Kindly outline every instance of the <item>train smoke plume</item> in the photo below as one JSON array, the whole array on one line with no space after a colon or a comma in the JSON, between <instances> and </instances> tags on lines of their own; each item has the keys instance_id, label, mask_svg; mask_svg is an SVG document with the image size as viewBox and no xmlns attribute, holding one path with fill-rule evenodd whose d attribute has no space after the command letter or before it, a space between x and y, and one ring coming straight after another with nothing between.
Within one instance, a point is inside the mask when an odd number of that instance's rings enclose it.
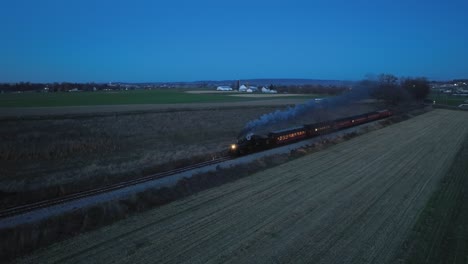
<instances>
[{"instance_id":1,"label":"train smoke plume","mask_svg":"<svg viewBox=\"0 0 468 264\"><path fill-rule=\"evenodd\" d=\"M239 139L247 134L266 126L276 124L295 119L304 115L309 114L313 115L316 109L329 109L335 106L344 106L356 101L368 98L369 96L369 90L364 87L355 87L342 95L328 98L324 98L319 101L313 99L305 103L296 105L288 108L284 110L280 110L262 115L259 119L249 121L239 135Z\"/></svg>"}]
</instances>

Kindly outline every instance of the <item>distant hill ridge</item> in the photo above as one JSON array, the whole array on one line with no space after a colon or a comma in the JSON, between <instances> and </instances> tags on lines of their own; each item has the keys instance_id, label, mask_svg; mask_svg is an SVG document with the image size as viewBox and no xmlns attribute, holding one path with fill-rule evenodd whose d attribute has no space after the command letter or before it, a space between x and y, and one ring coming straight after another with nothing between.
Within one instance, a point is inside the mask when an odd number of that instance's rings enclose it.
<instances>
[{"instance_id":1,"label":"distant hill ridge","mask_svg":"<svg viewBox=\"0 0 468 264\"><path fill-rule=\"evenodd\" d=\"M286 79L240 79L240 84L259 85L257 86L264 85L266 86L271 84L274 85L313 85L334 86L351 85L355 83L354 81L338 80L330 80L308 79L290 79L284 78ZM230 85L237 82L238 80L201 80L203 81L183 82L156 82L153 84L162 84L185 85L199 85L203 84L208 85Z\"/></svg>"}]
</instances>

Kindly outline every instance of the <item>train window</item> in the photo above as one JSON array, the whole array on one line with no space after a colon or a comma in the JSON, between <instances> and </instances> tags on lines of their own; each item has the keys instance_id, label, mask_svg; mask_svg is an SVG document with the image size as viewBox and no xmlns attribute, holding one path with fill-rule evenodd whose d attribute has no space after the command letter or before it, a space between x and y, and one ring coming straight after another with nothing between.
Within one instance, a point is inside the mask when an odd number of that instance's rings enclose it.
<instances>
[{"instance_id":1,"label":"train window","mask_svg":"<svg viewBox=\"0 0 468 264\"><path fill-rule=\"evenodd\" d=\"M278 142L279 141L282 141L294 138L300 136L305 135L305 131L297 131L299 132L295 132L288 134L277 137Z\"/></svg>"},{"instance_id":2,"label":"train window","mask_svg":"<svg viewBox=\"0 0 468 264\"><path fill-rule=\"evenodd\" d=\"M315 131L320 131L328 129L332 126L328 125L327 126L319 127L321 128L316 128Z\"/></svg>"}]
</instances>

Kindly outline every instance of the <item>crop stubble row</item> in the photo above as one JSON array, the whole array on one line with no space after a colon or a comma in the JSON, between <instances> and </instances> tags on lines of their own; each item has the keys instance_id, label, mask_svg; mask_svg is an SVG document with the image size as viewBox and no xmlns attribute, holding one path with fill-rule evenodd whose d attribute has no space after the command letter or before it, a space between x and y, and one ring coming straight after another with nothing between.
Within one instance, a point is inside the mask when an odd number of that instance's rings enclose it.
<instances>
[{"instance_id":1,"label":"crop stubble row","mask_svg":"<svg viewBox=\"0 0 468 264\"><path fill-rule=\"evenodd\" d=\"M431 192L445 173L462 142L468 135L468 119L466 113L437 110L410 120L376 131L280 166L214 189L209 190L104 228L52 246L23 260L27 262L47 261L64 262L105 262L158 263L257 262L326 263L340 262L355 263L371 262L380 263L392 261L395 253Z\"/></svg>"}]
</instances>

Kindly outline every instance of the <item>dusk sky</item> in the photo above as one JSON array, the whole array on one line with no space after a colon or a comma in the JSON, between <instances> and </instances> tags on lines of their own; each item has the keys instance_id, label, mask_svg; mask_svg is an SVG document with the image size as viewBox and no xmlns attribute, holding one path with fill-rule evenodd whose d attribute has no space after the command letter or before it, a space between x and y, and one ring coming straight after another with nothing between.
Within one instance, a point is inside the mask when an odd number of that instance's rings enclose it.
<instances>
[{"instance_id":1,"label":"dusk sky","mask_svg":"<svg viewBox=\"0 0 468 264\"><path fill-rule=\"evenodd\" d=\"M80 82L141 82L214 80L260 78L299 78L349 80L360 80L367 74L390 73L400 76L423 76L437 80L468 77L468 0L424 1L420 0L368 1L354 0L290 1L223 1L97 0L13 0L0 3L0 82L16 82L20 81L43 82L65 81Z\"/></svg>"}]
</instances>

